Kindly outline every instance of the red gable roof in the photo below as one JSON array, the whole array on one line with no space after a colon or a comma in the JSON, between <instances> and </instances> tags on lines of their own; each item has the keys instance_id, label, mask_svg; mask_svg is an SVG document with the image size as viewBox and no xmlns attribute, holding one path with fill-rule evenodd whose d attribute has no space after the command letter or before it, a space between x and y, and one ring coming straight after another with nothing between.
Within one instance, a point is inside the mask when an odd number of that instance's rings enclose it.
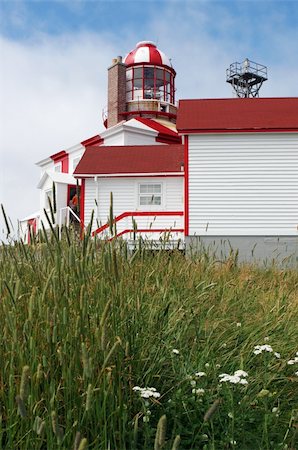
<instances>
[{"instance_id":1,"label":"red gable roof","mask_svg":"<svg viewBox=\"0 0 298 450\"><path fill-rule=\"evenodd\" d=\"M177 119L177 130L182 133L227 132L252 131L298 131L298 97L293 98L256 98L214 99L192 100L180 100L179 105Z\"/></svg>"},{"instance_id":2,"label":"red gable roof","mask_svg":"<svg viewBox=\"0 0 298 450\"><path fill-rule=\"evenodd\" d=\"M181 172L181 166L184 160L184 145L173 144L171 145L126 146L115 146L87 147L85 152L74 173L75 176L83 175L118 174L157 173L164 173Z\"/></svg>"}]
</instances>

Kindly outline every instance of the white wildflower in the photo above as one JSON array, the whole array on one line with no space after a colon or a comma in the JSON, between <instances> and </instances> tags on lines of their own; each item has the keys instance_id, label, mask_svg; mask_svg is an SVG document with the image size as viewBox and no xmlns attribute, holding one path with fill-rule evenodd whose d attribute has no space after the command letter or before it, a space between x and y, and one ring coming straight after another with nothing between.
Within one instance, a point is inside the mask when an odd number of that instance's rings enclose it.
<instances>
[{"instance_id":1,"label":"white wildflower","mask_svg":"<svg viewBox=\"0 0 298 450\"><path fill-rule=\"evenodd\" d=\"M296 374L294 375L298 376L298 371L294 373Z\"/></svg>"},{"instance_id":2,"label":"white wildflower","mask_svg":"<svg viewBox=\"0 0 298 450\"><path fill-rule=\"evenodd\" d=\"M209 362L208 364L207 362L205 365L206 368L209 368L210 366Z\"/></svg>"},{"instance_id":3,"label":"white wildflower","mask_svg":"<svg viewBox=\"0 0 298 450\"><path fill-rule=\"evenodd\" d=\"M245 371L241 370L236 370L233 375L231 375L224 373L219 375L220 381L220 383L227 382L234 384L240 384L244 385L248 384L247 380L244 378L248 376L248 375Z\"/></svg>"},{"instance_id":4,"label":"white wildflower","mask_svg":"<svg viewBox=\"0 0 298 450\"><path fill-rule=\"evenodd\" d=\"M221 376L220 374L220 378L222 376L221 380L219 381L222 382L229 382L233 384L238 384L240 382L241 378L233 375L223 374Z\"/></svg>"},{"instance_id":5,"label":"white wildflower","mask_svg":"<svg viewBox=\"0 0 298 450\"><path fill-rule=\"evenodd\" d=\"M138 386L136 386L132 389L136 392L139 392L140 396L145 399L153 397L154 398L158 398L160 397L160 393L156 391L156 389L151 387L141 388Z\"/></svg>"},{"instance_id":6,"label":"white wildflower","mask_svg":"<svg viewBox=\"0 0 298 450\"><path fill-rule=\"evenodd\" d=\"M147 423L148 421L149 423L150 417L145 415L144 417L143 415L143 422Z\"/></svg>"},{"instance_id":7,"label":"white wildflower","mask_svg":"<svg viewBox=\"0 0 298 450\"><path fill-rule=\"evenodd\" d=\"M278 408L277 407L273 407L272 409L272 413L277 413L278 412Z\"/></svg>"},{"instance_id":8,"label":"white wildflower","mask_svg":"<svg viewBox=\"0 0 298 450\"><path fill-rule=\"evenodd\" d=\"M179 353L180 353L178 349L173 349L172 352L174 354L179 355Z\"/></svg>"},{"instance_id":9,"label":"white wildflower","mask_svg":"<svg viewBox=\"0 0 298 450\"><path fill-rule=\"evenodd\" d=\"M194 387L196 386L196 381L195 380L191 380L190 383L191 386Z\"/></svg>"},{"instance_id":10,"label":"white wildflower","mask_svg":"<svg viewBox=\"0 0 298 450\"><path fill-rule=\"evenodd\" d=\"M267 344L263 344L265 345L258 345L254 347L254 351L253 353L257 355L262 353L263 351L266 352L273 352L273 350L271 346Z\"/></svg>"},{"instance_id":11,"label":"white wildflower","mask_svg":"<svg viewBox=\"0 0 298 450\"><path fill-rule=\"evenodd\" d=\"M204 372L196 372L195 375L197 377L201 377L206 376L206 373Z\"/></svg>"},{"instance_id":12,"label":"white wildflower","mask_svg":"<svg viewBox=\"0 0 298 450\"><path fill-rule=\"evenodd\" d=\"M267 336L265 338L264 336L264 341L267 342L271 339Z\"/></svg>"},{"instance_id":13,"label":"white wildflower","mask_svg":"<svg viewBox=\"0 0 298 450\"><path fill-rule=\"evenodd\" d=\"M241 327L242 326L241 322L237 322L236 325L236 327Z\"/></svg>"},{"instance_id":14,"label":"white wildflower","mask_svg":"<svg viewBox=\"0 0 298 450\"><path fill-rule=\"evenodd\" d=\"M231 440L230 443L231 445L235 445L238 443L234 440Z\"/></svg>"},{"instance_id":15,"label":"white wildflower","mask_svg":"<svg viewBox=\"0 0 298 450\"><path fill-rule=\"evenodd\" d=\"M243 377L247 377L248 375L248 373L242 370L238 370L234 372L234 375L241 377L241 376Z\"/></svg>"},{"instance_id":16,"label":"white wildflower","mask_svg":"<svg viewBox=\"0 0 298 450\"><path fill-rule=\"evenodd\" d=\"M228 415L229 418L233 419L234 417L233 413L231 412L229 412Z\"/></svg>"},{"instance_id":17,"label":"white wildflower","mask_svg":"<svg viewBox=\"0 0 298 450\"><path fill-rule=\"evenodd\" d=\"M298 356L296 356L295 355L294 359L289 360L287 363L289 365L293 365L298 363ZM297 355L297 353L295 354Z\"/></svg>"},{"instance_id":18,"label":"white wildflower","mask_svg":"<svg viewBox=\"0 0 298 450\"><path fill-rule=\"evenodd\" d=\"M224 348L228 347L227 346L226 342L225 344L224 342L221 347Z\"/></svg>"},{"instance_id":19,"label":"white wildflower","mask_svg":"<svg viewBox=\"0 0 298 450\"><path fill-rule=\"evenodd\" d=\"M216 364L216 366L214 366L218 369L222 366L220 364Z\"/></svg>"},{"instance_id":20,"label":"white wildflower","mask_svg":"<svg viewBox=\"0 0 298 450\"><path fill-rule=\"evenodd\" d=\"M199 389L192 389L192 394L198 395L199 396L204 394L205 392L206 391L202 388L197 388Z\"/></svg>"},{"instance_id":21,"label":"white wildflower","mask_svg":"<svg viewBox=\"0 0 298 450\"><path fill-rule=\"evenodd\" d=\"M274 355L277 356L275 357L279 359L281 357L280 353L276 352L274 352Z\"/></svg>"}]
</instances>

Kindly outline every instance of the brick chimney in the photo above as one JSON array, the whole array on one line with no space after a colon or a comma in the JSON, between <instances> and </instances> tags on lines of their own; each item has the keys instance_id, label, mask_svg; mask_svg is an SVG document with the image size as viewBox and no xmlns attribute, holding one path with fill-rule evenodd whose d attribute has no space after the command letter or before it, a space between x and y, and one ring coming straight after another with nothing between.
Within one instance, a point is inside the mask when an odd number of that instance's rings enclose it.
<instances>
[{"instance_id":1,"label":"brick chimney","mask_svg":"<svg viewBox=\"0 0 298 450\"><path fill-rule=\"evenodd\" d=\"M125 118L121 113L125 112L126 106L126 66L122 62L122 58L123 57L119 56L113 59L112 66L108 70L108 109L107 126L108 128L114 126Z\"/></svg>"}]
</instances>

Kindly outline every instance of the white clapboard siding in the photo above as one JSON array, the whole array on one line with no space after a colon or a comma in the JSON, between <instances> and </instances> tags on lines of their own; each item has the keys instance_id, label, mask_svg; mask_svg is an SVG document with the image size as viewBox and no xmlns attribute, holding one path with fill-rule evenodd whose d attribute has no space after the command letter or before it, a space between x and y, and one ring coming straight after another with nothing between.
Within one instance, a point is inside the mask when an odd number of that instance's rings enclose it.
<instances>
[{"instance_id":1,"label":"white clapboard siding","mask_svg":"<svg viewBox=\"0 0 298 450\"><path fill-rule=\"evenodd\" d=\"M227 236L238 235L298 235L298 133L240 133L236 134L190 135L189 140L189 235Z\"/></svg>"},{"instance_id":2,"label":"white clapboard siding","mask_svg":"<svg viewBox=\"0 0 298 450\"><path fill-rule=\"evenodd\" d=\"M92 210L94 210L94 220L92 229L94 230L108 221L110 213L110 205L111 191L113 194L113 216L115 217L127 212L140 211L144 212L153 211L183 211L183 177L139 177L120 177L118 178L98 178L97 182L93 179L86 179L85 188L85 224L89 223L91 216ZM133 218L137 225L137 229L163 229L184 228L183 216L142 216ZM162 187L162 205L158 206L139 206L139 183L161 183ZM117 233L133 228L133 221L131 216L123 219L116 223ZM150 238L159 239L158 233L149 233ZM129 234L122 236L130 238ZM148 238L145 232L143 237Z\"/></svg>"}]
</instances>

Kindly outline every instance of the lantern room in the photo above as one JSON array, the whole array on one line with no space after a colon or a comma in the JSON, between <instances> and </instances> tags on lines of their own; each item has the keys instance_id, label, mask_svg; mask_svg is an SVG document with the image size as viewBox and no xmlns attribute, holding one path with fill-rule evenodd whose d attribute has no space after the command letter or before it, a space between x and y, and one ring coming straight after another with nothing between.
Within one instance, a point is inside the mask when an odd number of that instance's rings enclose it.
<instances>
[{"instance_id":1,"label":"lantern room","mask_svg":"<svg viewBox=\"0 0 298 450\"><path fill-rule=\"evenodd\" d=\"M142 41L137 44L135 49L133 50L124 58L123 62L126 66L126 109L129 116L138 114L149 117L162 117L175 121L176 117L175 96L175 77L176 73L172 66L169 58L151 41Z\"/></svg>"},{"instance_id":2,"label":"lantern room","mask_svg":"<svg viewBox=\"0 0 298 450\"><path fill-rule=\"evenodd\" d=\"M135 49L128 53L123 60L120 56L114 59L112 65L109 69L108 96L108 110L107 127L113 126L123 120L128 120L135 117L142 117L167 120L175 123L176 119L177 109L175 103L175 79L176 73L172 66L170 59L151 41L142 41L137 44Z\"/></svg>"}]
</instances>

